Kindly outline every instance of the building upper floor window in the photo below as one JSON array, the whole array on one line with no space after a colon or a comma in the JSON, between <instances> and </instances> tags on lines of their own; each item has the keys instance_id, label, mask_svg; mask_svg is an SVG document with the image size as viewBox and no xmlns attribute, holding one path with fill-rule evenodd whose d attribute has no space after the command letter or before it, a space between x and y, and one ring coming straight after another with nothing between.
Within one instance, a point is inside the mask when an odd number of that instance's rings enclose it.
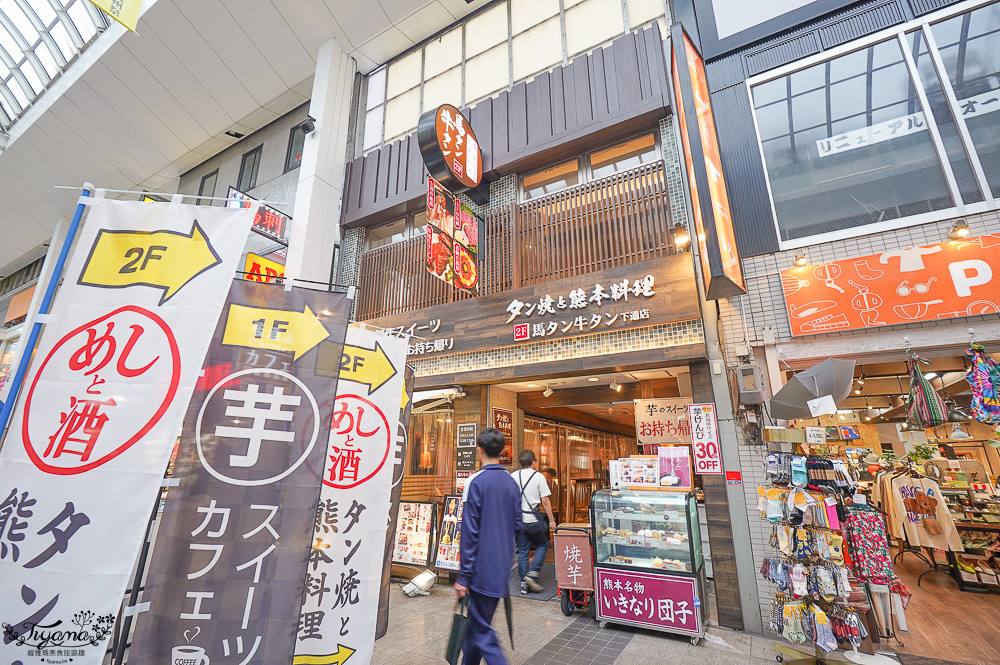
<instances>
[{"instance_id":1,"label":"building upper floor window","mask_svg":"<svg viewBox=\"0 0 1000 665\"><path fill-rule=\"evenodd\" d=\"M426 212L421 212L378 226L370 230L368 236L368 246L370 250L400 242L412 238L425 236L427 229Z\"/></svg>"},{"instance_id":2,"label":"building upper floor window","mask_svg":"<svg viewBox=\"0 0 1000 665\"><path fill-rule=\"evenodd\" d=\"M523 190L525 199L537 198L581 183L579 160L575 159L523 177Z\"/></svg>"},{"instance_id":3,"label":"building upper floor window","mask_svg":"<svg viewBox=\"0 0 1000 665\"><path fill-rule=\"evenodd\" d=\"M541 72L566 63L575 56L606 44L630 30L636 30L654 21L660 22L661 34L667 35L663 0L502 0L491 3L464 21L369 74L362 145L365 152L403 137L413 131L421 114L443 103L454 104L460 108L473 105Z\"/></svg>"},{"instance_id":4,"label":"building upper floor window","mask_svg":"<svg viewBox=\"0 0 1000 665\"><path fill-rule=\"evenodd\" d=\"M985 102L1000 94L1000 8L996 3L939 21L932 15L904 27L904 39L892 32L867 38L856 50L824 61L820 56L749 81L755 118L780 241L786 248L953 216L963 204L970 213L1000 192L1000 143L992 110Z\"/></svg>"},{"instance_id":5,"label":"building upper floor window","mask_svg":"<svg viewBox=\"0 0 1000 665\"><path fill-rule=\"evenodd\" d=\"M637 167L643 164L659 161L660 157L653 134L648 134L627 142L594 153L590 156L591 172L594 178L601 178Z\"/></svg>"},{"instance_id":6,"label":"building upper floor window","mask_svg":"<svg viewBox=\"0 0 1000 665\"><path fill-rule=\"evenodd\" d=\"M237 187L241 191L245 192L256 187L258 172L263 145L260 145L243 155L241 163Z\"/></svg>"},{"instance_id":7,"label":"building upper floor window","mask_svg":"<svg viewBox=\"0 0 1000 665\"><path fill-rule=\"evenodd\" d=\"M218 169L202 177L198 193L199 197L213 197L215 193L216 186L218 178ZM196 201L198 205L210 205L214 202L210 200L204 200L200 198Z\"/></svg>"},{"instance_id":8,"label":"building upper floor window","mask_svg":"<svg viewBox=\"0 0 1000 665\"><path fill-rule=\"evenodd\" d=\"M305 134L300 124L290 130L288 147L286 155L285 170L286 173L297 168L301 165L303 148L305 139Z\"/></svg>"},{"instance_id":9,"label":"building upper floor window","mask_svg":"<svg viewBox=\"0 0 1000 665\"><path fill-rule=\"evenodd\" d=\"M541 197L576 185L586 181L596 180L638 167L644 164L660 161L661 155L654 133L649 133L618 144L525 176L522 180L523 198L527 200Z\"/></svg>"}]
</instances>

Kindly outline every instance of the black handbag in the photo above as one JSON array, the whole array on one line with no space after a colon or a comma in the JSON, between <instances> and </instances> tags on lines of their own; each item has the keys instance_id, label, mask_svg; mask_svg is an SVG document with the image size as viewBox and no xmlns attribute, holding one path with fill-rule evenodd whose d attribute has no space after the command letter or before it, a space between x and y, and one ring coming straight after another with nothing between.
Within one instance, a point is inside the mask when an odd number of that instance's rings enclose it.
<instances>
[{"instance_id":1,"label":"black handbag","mask_svg":"<svg viewBox=\"0 0 1000 665\"><path fill-rule=\"evenodd\" d=\"M446 649L445 657L447 662L451 665L458 665L460 653L461 654L468 626L468 594L457 602L457 607L453 616L453 620L450 634Z\"/></svg>"},{"instance_id":2,"label":"black handbag","mask_svg":"<svg viewBox=\"0 0 1000 665\"><path fill-rule=\"evenodd\" d=\"M524 532L530 537L537 541L541 539L547 539L549 529L547 516L540 508L540 504L533 507L529 502L530 511L526 511L522 509L522 514L532 514L535 518L536 522L523 522ZM538 472L535 470L524 484L520 485L522 505L526 498L524 493L527 485Z\"/></svg>"}]
</instances>

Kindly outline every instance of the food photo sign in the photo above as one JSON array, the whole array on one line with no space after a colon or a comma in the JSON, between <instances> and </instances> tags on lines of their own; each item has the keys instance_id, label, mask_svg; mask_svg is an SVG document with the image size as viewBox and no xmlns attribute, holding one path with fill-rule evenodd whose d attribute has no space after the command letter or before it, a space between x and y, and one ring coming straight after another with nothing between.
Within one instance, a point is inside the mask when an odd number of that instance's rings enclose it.
<instances>
[{"instance_id":1,"label":"food photo sign","mask_svg":"<svg viewBox=\"0 0 1000 665\"><path fill-rule=\"evenodd\" d=\"M469 208L457 200L454 195L433 179L429 177L427 200L427 249L426 262L427 268L435 277L473 294L479 294L479 220Z\"/></svg>"}]
</instances>

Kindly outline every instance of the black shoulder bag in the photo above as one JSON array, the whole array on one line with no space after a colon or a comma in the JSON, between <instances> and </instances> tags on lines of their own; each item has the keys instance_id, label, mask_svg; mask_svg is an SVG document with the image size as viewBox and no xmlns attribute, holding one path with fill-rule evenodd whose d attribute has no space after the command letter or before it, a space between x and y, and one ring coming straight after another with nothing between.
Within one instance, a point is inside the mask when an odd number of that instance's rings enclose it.
<instances>
[{"instance_id":1,"label":"black shoulder bag","mask_svg":"<svg viewBox=\"0 0 1000 665\"><path fill-rule=\"evenodd\" d=\"M524 484L520 484L521 494L522 515L526 514L530 514L534 516L536 520L534 523L524 522L524 530L527 535L535 540L539 540L547 538L548 532L548 519L544 512L540 509L540 503L534 507L528 502L530 510L526 511L522 508L526 500L525 493L526 486L538 472L534 471Z\"/></svg>"}]
</instances>

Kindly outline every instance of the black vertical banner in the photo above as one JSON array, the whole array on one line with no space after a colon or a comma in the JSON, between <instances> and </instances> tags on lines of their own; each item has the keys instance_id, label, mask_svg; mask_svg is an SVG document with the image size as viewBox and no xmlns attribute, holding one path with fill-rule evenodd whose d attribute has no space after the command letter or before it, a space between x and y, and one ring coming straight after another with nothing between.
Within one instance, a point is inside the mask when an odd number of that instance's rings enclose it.
<instances>
[{"instance_id":1,"label":"black vertical banner","mask_svg":"<svg viewBox=\"0 0 1000 665\"><path fill-rule=\"evenodd\" d=\"M410 420L412 409L412 398L415 381L414 370L408 364L404 370L405 384L405 394L398 425L394 464L393 483L390 501L389 522L384 549L383 570L376 627L375 640L383 637L387 631L389 614L389 595L391 576L391 558L402 491L402 482L405 468Z\"/></svg>"},{"instance_id":2,"label":"black vertical banner","mask_svg":"<svg viewBox=\"0 0 1000 665\"><path fill-rule=\"evenodd\" d=\"M311 469L323 468L350 303L345 295L235 280L186 415L173 476L181 483L170 489L155 543L143 601L149 601L149 611L140 613L130 660L138 665L289 664L292 660L321 484Z\"/></svg>"}]
</instances>

